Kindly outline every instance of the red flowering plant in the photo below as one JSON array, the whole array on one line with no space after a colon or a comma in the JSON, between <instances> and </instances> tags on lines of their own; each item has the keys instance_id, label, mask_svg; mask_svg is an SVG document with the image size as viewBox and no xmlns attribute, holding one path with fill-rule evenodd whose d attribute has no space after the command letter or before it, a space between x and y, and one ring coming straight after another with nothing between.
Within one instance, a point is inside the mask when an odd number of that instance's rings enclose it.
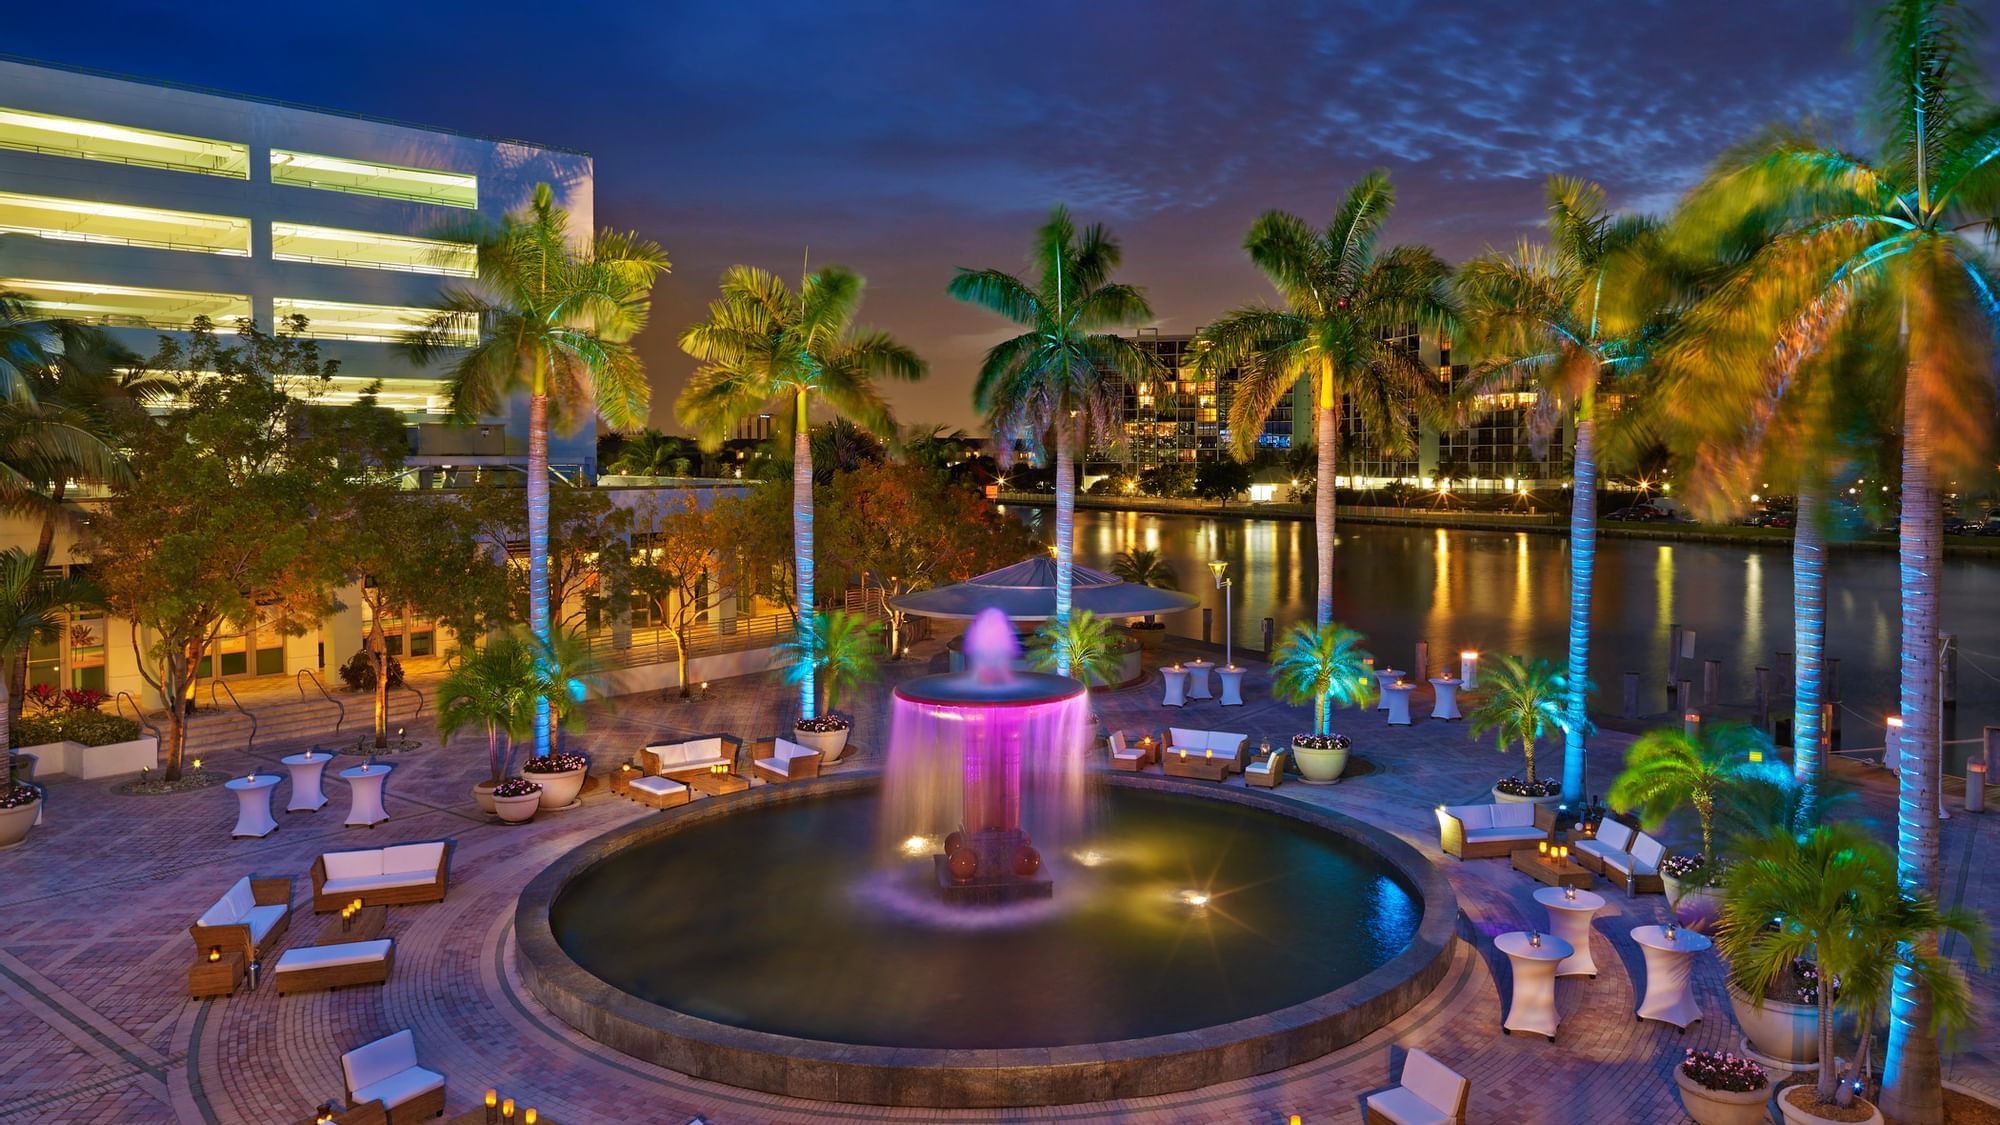
<instances>
[{"instance_id":1,"label":"red flowering plant","mask_svg":"<svg viewBox=\"0 0 2000 1125\"><path fill-rule=\"evenodd\" d=\"M1769 1085L1768 1075L1760 1065L1746 1057L1739 1057L1732 1053L1689 1049L1681 1066L1682 1072L1691 1080L1709 1090L1736 1092L1753 1092Z\"/></svg>"}]
</instances>

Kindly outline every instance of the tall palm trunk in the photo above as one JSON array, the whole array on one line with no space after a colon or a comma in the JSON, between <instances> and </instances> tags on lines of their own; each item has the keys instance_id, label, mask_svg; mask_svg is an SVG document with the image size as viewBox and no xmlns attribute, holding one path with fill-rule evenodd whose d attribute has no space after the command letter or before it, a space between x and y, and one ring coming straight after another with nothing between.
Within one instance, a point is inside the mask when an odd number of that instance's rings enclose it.
<instances>
[{"instance_id":1,"label":"tall palm trunk","mask_svg":"<svg viewBox=\"0 0 2000 1125\"><path fill-rule=\"evenodd\" d=\"M544 647L551 642L548 554L549 542L549 400L545 385L544 358L536 357L536 377L530 400L530 417L527 489L530 584L530 629ZM539 695L535 705L534 734L536 756L548 755L553 744L553 710L547 695Z\"/></svg>"},{"instance_id":2,"label":"tall palm trunk","mask_svg":"<svg viewBox=\"0 0 2000 1125\"><path fill-rule=\"evenodd\" d=\"M1317 582L1316 603L1316 625L1324 627L1333 621L1334 552L1336 545L1336 493L1335 480L1338 452L1340 416L1340 401L1330 370L1320 374L1316 397L1315 432L1317 460L1317 478L1315 486L1315 521Z\"/></svg>"},{"instance_id":3,"label":"tall palm trunk","mask_svg":"<svg viewBox=\"0 0 2000 1125\"><path fill-rule=\"evenodd\" d=\"M810 627L814 619L813 465L810 442L808 398L802 390L795 397L794 437L793 512L797 611L800 627ZM800 682L800 715L803 720L817 717L816 664L809 659Z\"/></svg>"},{"instance_id":4,"label":"tall palm trunk","mask_svg":"<svg viewBox=\"0 0 2000 1125\"><path fill-rule=\"evenodd\" d=\"M1825 533L1823 517L1825 482L1809 472L1799 483L1796 500L1793 559L1793 596L1795 665L1792 734L1795 780L1801 790L1794 830L1805 831L1817 823L1821 769L1823 670L1825 634Z\"/></svg>"},{"instance_id":5,"label":"tall palm trunk","mask_svg":"<svg viewBox=\"0 0 2000 1125\"><path fill-rule=\"evenodd\" d=\"M38 575L46 568L52 555L52 550L57 521L61 511L67 483L59 473L52 485L49 503L41 520L35 552L35 571ZM29 656L28 648L24 646L10 661L6 682L9 693L6 703L5 713L10 722L19 717L25 698Z\"/></svg>"},{"instance_id":6,"label":"tall palm trunk","mask_svg":"<svg viewBox=\"0 0 2000 1125\"><path fill-rule=\"evenodd\" d=\"M1595 457L1594 395L1587 393L1577 415L1570 542L1571 564L1568 677L1566 711L1571 723L1565 733L1562 796L1565 803L1578 803L1584 799L1592 587L1593 583L1597 511L1597 468Z\"/></svg>"},{"instance_id":7,"label":"tall palm trunk","mask_svg":"<svg viewBox=\"0 0 2000 1125\"><path fill-rule=\"evenodd\" d=\"M1920 380L1911 377L1906 384L1899 543L1901 595L1900 714L1903 723L1900 749L1897 858L1897 879L1904 893L1935 895L1939 884L1938 788L1942 781L1939 754L1938 624L1936 614L1942 544L1941 514L1933 476L1931 444L1924 422ZM1883 1111L1903 1125L1938 1125L1942 1118L1941 1063L1930 992L1902 961L1895 967L1884 1072ZM1937 954L1938 936L1931 932L1915 945L1918 955Z\"/></svg>"},{"instance_id":8,"label":"tall palm trunk","mask_svg":"<svg viewBox=\"0 0 2000 1125\"><path fill-rule=\"evenodd\" d=\"M387 746L386 731L387 727L389 680L389 660L386 647L386 638L382 621L383 607L378 604L375 609L368 645L375 672L374 709L374 746L379 749Z\"/></svg>"},{"instance_id":9,"label":"tall palm trunk","mask_svg":"<svg viewBox=\"0 0 2000 1125\"><path fill-rule=\"evenodd\" d=\"M1073 420L1066 417L1057 419L1056 427L1055 534L1055 561L1056 567L1055 612L1057 628L1061 629L1068 624L1071 614L1072 599L1075 486L1072 441ZM1070 675L1070 658L1067 646L1057 646L1057 675Z\"/></svg>"}]
</instances>

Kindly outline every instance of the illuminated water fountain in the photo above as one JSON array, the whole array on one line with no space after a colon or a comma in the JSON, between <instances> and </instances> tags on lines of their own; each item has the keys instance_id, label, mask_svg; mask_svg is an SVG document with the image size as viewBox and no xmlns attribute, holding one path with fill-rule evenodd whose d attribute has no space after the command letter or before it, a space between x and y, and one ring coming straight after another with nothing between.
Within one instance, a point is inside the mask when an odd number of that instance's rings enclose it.
<instances>
[{"instance_id":1,"label":"illuminated water fountain","mask_svg":"<svg viewBox=\"0 0 2000 1125\"><path fill-rule=\"evenodd\" d=\"M928 841L943 840L934 857L939 891L948 903L996 903L1051 896L1053 885L1036 844L1060 850L1083 838L1087 813L1086 758L1092 731L1085 685L1068 677L1015 670L1020 647L1010 620L996 608L976 616L965 634L966 671L917 678L895 689L884 788L884 836L894 842L923 841L905 851L928 850Z\"/></svg>"}]
</instances>

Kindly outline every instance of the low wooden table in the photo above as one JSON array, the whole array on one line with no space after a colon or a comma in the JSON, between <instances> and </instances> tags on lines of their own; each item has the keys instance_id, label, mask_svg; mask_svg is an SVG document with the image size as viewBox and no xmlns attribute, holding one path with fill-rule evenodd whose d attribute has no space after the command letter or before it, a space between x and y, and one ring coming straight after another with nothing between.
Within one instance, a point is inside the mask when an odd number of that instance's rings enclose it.
<instances>
[{"instance_id":1,"label":"low wooden table","mask_svg":"<svg viewBox=\"0 0 2000 1125\"><path fill-rule=\"evenodd\" d=\"M483 1105L443 1120L443 1125L483 1125L486 1120L484 1106ZM530 1107L520 1104L517 1099L517 1108L514 1122L518 1125L524 1120L525 1110ZM538 1110L538 1118L537 1125L558 1125L555 1121Z\"/></svg>"},{"instance_id":2,"label":"low wooden table","mask_svg":"<svg viewBox=\"0 0 2000 1125\"><path fill-rule=\"evenodd\" d=\"M387 1125L388 1118L386 1109L380 1100L372 1100L337 1113L333 1119L334 1125ZM317 1119L317 1113L300 1120L299 1125L312 1125Z\"/></svg>"},{"instance_id":3,"label":"low wooden table","mask_svg":"<svg viewBox=\"0 0 2000 1125\"><path fill-rule=\"evenodd\" d=\"M188 991L191 999L200 999L229 996L243 983L246 967L241 949L229 949L223 951L219 960L210 962L205 952L188 970Z\"/></svg>"},{"instance_id":4,"label":"low wooden table","mask_svg":"<svg viewBox=\"0 0 2000 1125\"><path fill-rule=\"evenodd\" d=\"M375 940L381 937L385 928L388 907L384 905L363 906L354 916L349 926L344 930L337 915L330 917L315 940L314 946Z\"/></svg>"},{"instance_id":5,"label":"low wooden table","mask_svg":"<svg viewBox=\"0 0 2000 1125\"><path fill-rule=\"evenodd\" d=\"M1220 782L1227 776L1234 761L1231 756L1215 757L1199 756L1190 754L1185 757L1178 753L1169 751L1162 758L1163 772L1168 776L1181 777Z\"/></svg>"},{"instance_id":6,"label":"low wooden table","mask_svg":"<svg viewBox=\"0 0 2000 1125\"><path fill-rule=\"evenodd\" d=\"M608 775L610 791L613 795L621 797L629 797L629 787L632 780L645 776L644 772L634 768L622 767L613 771Z\"/></svg>"},{"instance_id":7,"label":"low wooden table","mask_svg":"<svg viewBox=\"0 0 2000 1125\"><path fill-rule=\"evenodd\" d=\"M684 775L680 778L694 790L707 796L714 797L745 791L750 785L749 780L730 772L723 773L705 773Z\"/></svg>"},{"instance_id":8,"label":"low wooden table","mask_svg":"<svg viewBox=\"0 0 2000 1125\"><path fill-rule=\"evenodd\" d=\"M1551 886L1571 886L1587 890L1593 881L1592 873L1569 859L1559 860L1544 856L1535 848L1512 850L1510 861L1513 869L1529 875L1540 883Z\"/></svg>"}]
</instances>

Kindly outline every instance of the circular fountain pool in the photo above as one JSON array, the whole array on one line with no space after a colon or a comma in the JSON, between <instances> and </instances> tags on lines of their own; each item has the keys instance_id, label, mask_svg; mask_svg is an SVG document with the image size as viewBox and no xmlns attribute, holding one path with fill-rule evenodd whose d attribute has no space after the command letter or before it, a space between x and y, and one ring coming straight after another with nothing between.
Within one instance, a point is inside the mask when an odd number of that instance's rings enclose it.
<instances>
[{"instance_id":1,"label":"circular fountain pool","mask_svg":"<svg viewBox=\"0 0 2000 1125\"><path fill-rule=\"evenodd\" d=\"M1180 1090L1292 1065L1353 1041L1408 1009L1444 974L1456 905L1445 882L1420 855L1387 834L1344 817L1245 790L1189 787L1155 778L1117 778L1101 792L1088 838L1047 859L1059 888L1054 898L971 911L938 902L928 842L905 859L886 858L879 832L879 779L865 775L759 789L730 800L700 802L597 840L558 862L524 892L516 922L524 978L551 1010L592 1036L629 1053L714 1080L807 1098L908 1105L1032 1105Z\"/></svg>"}]
</instances>

